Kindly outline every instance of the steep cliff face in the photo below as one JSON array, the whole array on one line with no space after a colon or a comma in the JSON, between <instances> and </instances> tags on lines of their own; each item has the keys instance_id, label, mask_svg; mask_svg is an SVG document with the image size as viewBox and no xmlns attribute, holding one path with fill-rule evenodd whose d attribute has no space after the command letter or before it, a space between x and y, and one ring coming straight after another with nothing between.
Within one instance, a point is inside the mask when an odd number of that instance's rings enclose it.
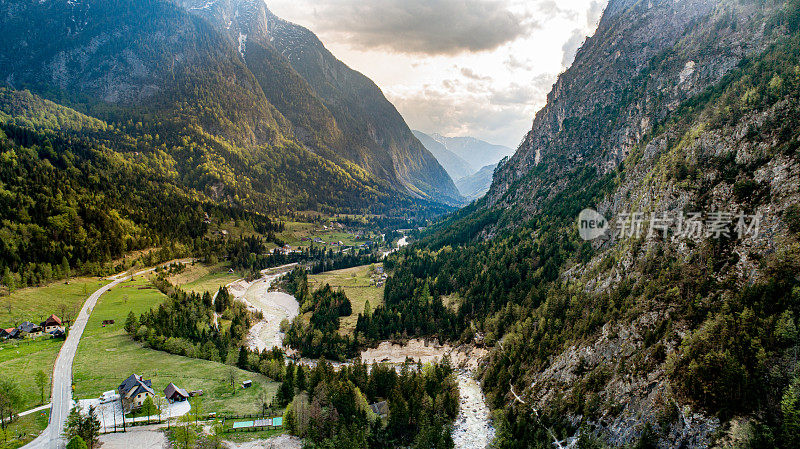
<instances>
[{"instance_id":1,"label":"steep cliff face","mask_svg":"<svg viewBox=\"0 0 800 449\"><path fill-rule=\"evenodd\" d=\"M787 56L797 53L797 3L682 1L611 1L595 34L578 53L574 65L560 77L517 153L497 170L485 208L504 211L505 217L481 234L489 239L520 223L512 218L534 213L546 220L575 220L582 207L593 207L610 220L607 236L590 243L594 254L582 263L580 255L562 267L561 280L577 302L566 307L587 323L596 308L623 301L622 314L594 318L595 331L571 329L566 346L548 357L546 362L511 381L518 389L507 396L512 408L544 410L565 402L574 406L567 419L587 437L617 446L647 440L661 447L724 447L751 444L763 437L757 426L769 421L766 389L783 390L797 371L783 345L752 344L752 338L777 341L782 330L764 324L783 316L794 330L794 306L783 302L798 280L798 264L785 261L797 252L797 235L791 231L800 199L798 144L797 58ZM560 314L539 309L532 326L522 324L491 357L487 380L509 367L502 358L527 359L514 354L532 350L522 337ZM692 237L676 233L681 217L697 212L706 227L721 217L725 231L720 235L707 227ZM790 285L775 289L766 312L757 292L766 284ZM641 232L625 235L630 213L642 213ZM567 217L552 213L553 201L570 203ZM752 312L764 314L763 324L745 323ZM666 237L658 229L658 216L672 227ZM730 303L738 304L744 313L731 321ZM747 232L750 220L754 216L756 232Z\"/></svg>"},{"instance_id":2,"label":"steep cliff face","mask_svg":"<svg viewBox=\"0 0 800 449\"><path fill-rule=\"evenodd\" d=\"M312 32L268 13L267 30L271 44L286 58L292 66L312 87L317 95L334 115L340 127L348 131L347 137L340 148L346 152L348 158L374 171L392 173L411 193L419 193L451 203L462 201L452 180L430 152L419 142L395 108L372 81L360 73L351 69L332 55Z\"/></svg>"},{"instance_id":3,"label":"steep cliff face","mask_svg":"<svg viewBox=\"0 0 800 449\"><path fill-rule=\"evenodd\" d=\"M536 114L533 126L514 156L499 171L489 195L491 205L522 205L527 208L536 208L537 202L527 200L538 195L541 188L556 193L558 181L575 168L590 166L602 175L614 169L648 133L652 133L684 100L698 94L705 88L718 82L744 58L761 52L771 39L762 31L773 7L750 3L731 4L709 0L657 1L612 1L602 17L595 35L589 38L579 51L572 66L560 77L548 96L547 105ZM542 174L535 177L526 176L538 165Z\"/></svg>"}]
</instances>

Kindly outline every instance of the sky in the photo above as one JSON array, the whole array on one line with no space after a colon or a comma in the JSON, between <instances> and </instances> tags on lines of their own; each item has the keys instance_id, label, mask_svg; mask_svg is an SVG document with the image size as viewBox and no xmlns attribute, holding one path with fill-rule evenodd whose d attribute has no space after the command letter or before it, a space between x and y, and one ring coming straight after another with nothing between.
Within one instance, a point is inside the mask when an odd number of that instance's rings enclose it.
<instances>
[{"instance_id":1,"label":"sky","mask_svg":"<svg viewBox=\"0 0 800 449\"><path fill-rule=\"evenodd\" d=\"M397 108L412 129L449 136L470 136L515 148L530 129L534 115L546 102L546 96L559 74L570 65L577 49L594 31L608 0L265 0L271 11L280 17L308 28L317 34L328 49L339 59L372 79Z\"/></svg>"}]
</instances>

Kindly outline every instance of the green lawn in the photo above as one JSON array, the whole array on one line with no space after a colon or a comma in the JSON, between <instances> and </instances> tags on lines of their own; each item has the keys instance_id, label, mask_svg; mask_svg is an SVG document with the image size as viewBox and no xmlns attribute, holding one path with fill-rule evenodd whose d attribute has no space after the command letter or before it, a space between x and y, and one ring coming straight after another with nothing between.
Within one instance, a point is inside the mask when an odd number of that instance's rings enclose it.
<instances>
[{"instance_id":1,"label":"green lawn","mask_svg":"<svg viewBox=\"0 0 800 449\"><path fill-rule=\"evenodd\" d=\"M5 378L14 382L18 387L23 403L19 411L27 410L42 405L41 398L41 392L35 381L35 373L41 370L49 377L51 376L56 357L63 342L61 339L51 339L47 337L42 337L36 340L10 340L0 344L0 378ZM50 387L49 382L44 393L45 402L49 401Z\"/></svg>"},{"instance_id":2,"label":"green lawn","mask_svg":"<svg viewBox=\"0 0 800 449\"><path fill-rule=\"evenodd\" d=\"M12 327L24 321L31 321L38 324L53 313L63 318L66 311L68 317L75 316L87 297L106 282L95 278L77 278L67 281L59 281L45 286L21 289L8 296L0 297L0 326ZM40 338L36 340L13 340L0 342L0 378L10 379L18 386L23 403L20 409L22 411L41 405L41 394L35 380L35 374L41 370L50 378L54 363L63 341L46 338ZM49 400L50 388L49 383L45 390L45 402Z\"/></svg>"},{"instance_id":3,"label":"green lawn","mask_svg":"<svg viewBox=\"0 0 800 449\"><path fill-rule=\"evenodd\" d=\"M350 316L341 318L340 323L340 334L353 334L356 325L358 314L363 313L366 302L369 301L372 310L383 303L383 297L384 287L375 287L372 282L373 272L370 264L346 269L327 272L309 276L312 288L316 289L326 284L330 284L334 288L342 288L351 302L353 312ZM381 263L374 266L382 266Z\"/></svg>"},{"instance_id":4,"label":"green lawn","mask_svg":"<svg viewBox=\"0 0 800 449\"><path fill-rule=\"evenodd\" d=\"M121 284L102 296L94 310L79 347L73 369L75 393L77 398L99 397L102 392L115 389L132 372L153 380L154 389L160 392L171 382L188 390L204 390L203 407L204 412L255 413L259 408L258 399L260 391L265 389L271 397L277 390L278 385L263 376L236 369L238 383L247 379L253 380L253 387L246 390L239 388L234 395L227 379L231 367L224 364L179 356L146 348L131 339L124 331L123 325L129 311L139 314L161 303L166 297L151 286L146 278L140 277L134 281ZM101 321L115 318L116 325L102 327Z\"/></svg>"},{"instance_id":5,"label":"green lawn","mask_svg":"<svg viewBox=\"0 0 800 449\"><path fill-rule=\"evenodd\" d=\"M16 449L28 443L34 439L45 429L48 423L49 414L49 410L45 410L20 417L10 424L7 429L7 438L5 441L0 436L0 448L5 449Z\"/></svg>"},{"instance_id":6,"label":"green lawn","mask_svg":"<svg viewBox=\"0 0 800 449\"><path fill-rule=\"evenodd\" d=\"M183 272L169 277L169 281L174 285L180 286L183 290L200 293L207 291L214 293L221 287L233 282L242 277L239 273L229 273L229 265L226 263L219 263L215 265L207 266L199 263L193 265L189 264Z\"/></svg>"},{"instance_id":7,"label":"green lawn","mask_svg":"<svg viewBox=\"0 0 800 449\"><path fill-rule=\"evenodd\" d=\"M31 321L38 324L43 321L51 314L61 315L65 309L74 316L90 294L107 282L94 278L76 278L69 280L69 284L62 280L45 286L20 289L8 296L0 296L0 327L13 327L24 321Z\"/></svg>"}]
</instances>

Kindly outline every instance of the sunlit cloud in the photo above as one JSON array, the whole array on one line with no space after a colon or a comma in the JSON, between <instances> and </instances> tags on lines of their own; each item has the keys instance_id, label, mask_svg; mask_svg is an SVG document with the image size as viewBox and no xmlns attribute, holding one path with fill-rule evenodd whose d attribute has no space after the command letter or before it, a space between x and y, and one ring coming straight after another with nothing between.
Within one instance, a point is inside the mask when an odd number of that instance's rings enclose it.
<instances>
[{"instance_id":1,"label":"sunlit cloud","mask_svg":"<svg viewBox=\"0 0 800 449\"><path fill-rule=\"evenodd\" d=\"M593 33L607 0L267 0L268 7L277 15L312 29L339 59L374 80L401 113L412 128L449 135L467 135L514 148L530 128L534 115L546 102L546 96L560 72L570 65L581 43Z\"/></svg>"}]
</instances>

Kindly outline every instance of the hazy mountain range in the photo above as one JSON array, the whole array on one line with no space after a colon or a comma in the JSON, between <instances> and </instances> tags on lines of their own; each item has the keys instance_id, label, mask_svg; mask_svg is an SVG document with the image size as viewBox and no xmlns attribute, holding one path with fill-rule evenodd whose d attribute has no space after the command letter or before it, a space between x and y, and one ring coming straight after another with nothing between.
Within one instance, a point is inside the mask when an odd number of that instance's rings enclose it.
<instances>
[{"instance_id":1,"label":"hazy mountain range","mask_svg":"<svg viewBox=\"0 0 800 449\"><path fill-rule=\"evenodd\" d=\"M430 135L417 130L413 130L414 134L437 159L455 182L460 194L469 199L476 199L487 192L491 184L492 174L499 161L513 154L513 150L500 145L496 145L471 137L445 137L437 133Z\"/></svg>"}]
</instances>

